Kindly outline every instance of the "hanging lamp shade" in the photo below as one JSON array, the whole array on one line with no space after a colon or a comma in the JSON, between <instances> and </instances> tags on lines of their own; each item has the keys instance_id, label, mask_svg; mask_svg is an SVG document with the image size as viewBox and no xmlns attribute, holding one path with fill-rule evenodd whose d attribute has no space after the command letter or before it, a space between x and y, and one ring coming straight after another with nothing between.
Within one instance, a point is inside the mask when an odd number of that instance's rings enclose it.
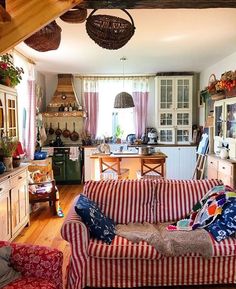
<instances>
[{"instance_id":1,"label":"hanging lamp shade","mask_svg":"<svg viewBox=\"0 0 236 289\"><path fill-rule=\"evenodd\" d=\"M134 107L134 104L132 96L128 93L123 91L116 95L114 103L114 108L129 108Z\"/></svg>"}]
</instances>

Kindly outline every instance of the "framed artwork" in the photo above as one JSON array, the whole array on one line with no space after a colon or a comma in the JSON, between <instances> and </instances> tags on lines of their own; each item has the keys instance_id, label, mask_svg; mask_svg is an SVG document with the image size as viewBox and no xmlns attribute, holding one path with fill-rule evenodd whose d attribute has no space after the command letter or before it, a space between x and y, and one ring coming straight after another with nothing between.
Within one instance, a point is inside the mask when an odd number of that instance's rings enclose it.
<instances>
[{"instance_id":1,"label":"framed artwork","mask_svg":"<svg viewBox=\"0 0 236 289\"><path fill-rule=\"evenodd\" d=\"M198 106L199 108L203 107L203 103L204 105L203 100L201 96L201 95L200 91L201 93L200 89L197 94L198 100Z\"/></svg>"}]
</instances>

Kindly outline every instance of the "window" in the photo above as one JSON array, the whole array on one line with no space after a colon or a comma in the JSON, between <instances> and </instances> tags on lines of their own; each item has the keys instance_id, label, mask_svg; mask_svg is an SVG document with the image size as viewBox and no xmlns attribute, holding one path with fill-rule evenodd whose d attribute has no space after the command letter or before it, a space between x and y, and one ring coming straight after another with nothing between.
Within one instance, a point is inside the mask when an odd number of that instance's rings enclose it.
<instances>
[{"instance_id":1,"label":"window","mask_svg":"<svg viewBox=\"0 0 236 289\"><path fill-rule=\"evenodd\" d=\"M108 80L98 80L98 93L99 97L98 104L98 117L97 136L98 138L111 137L116 135L117 127L120 132L118 138L125 139L128 134L135 133L134 108L118 109L113 109L115 97L120 91L124 90L132 95L132 89L133 81L131 80L115 79L116 78Z\"/></svg>"}]
</instances>

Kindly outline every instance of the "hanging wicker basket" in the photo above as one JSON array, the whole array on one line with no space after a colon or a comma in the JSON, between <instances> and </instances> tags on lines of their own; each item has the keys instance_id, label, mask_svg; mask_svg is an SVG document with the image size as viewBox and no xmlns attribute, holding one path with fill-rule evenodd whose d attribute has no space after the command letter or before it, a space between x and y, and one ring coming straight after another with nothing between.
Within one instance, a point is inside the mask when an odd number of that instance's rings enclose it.
<instances>
[{"instance_id":1,"label":"hanging wicker basket","mask_svg":"<svg viewBox=\"0 0 236 289\"><path fill-rule=\"evenodd\" d=\"M35 33L24 41L27 45L36 50L40 52L44 52L52 50L56 50L59 47L61 39L61 31L62 31L60 27L56 22L57 21L52 22Z\"/></svg>"},{"instance_id":2,"label":"hanging wicker basket","mask_svg":"<svg viewBox=\"0 0 236 289\"><path fill-rule=\"evenodd\" d=\"M64 21L70 23L82 23L86 20L87 14L87 9L83 8L78 7L80 6L76 6L74 7L65 13L61 16L59 17Z\"/></svg>"},{"instance_id":3,"label":"hanging wicker basket","mask_svg":"<svg viewBox=\"0 0 236 289\"><path fill-rule=\"evenodd\" d=\"M87 32L91 39L92 39L100 46L107 49L114 50L118 49L122 47L130 40L134 33L135 29L133 20L131 16L125 9L120 9L123 11L129 16L131 22L128 21L119 17L106 15L93 15L98 9L94 9L91 13L87 19L86 24L86 28Z\"/></svg>"}]
</instances>

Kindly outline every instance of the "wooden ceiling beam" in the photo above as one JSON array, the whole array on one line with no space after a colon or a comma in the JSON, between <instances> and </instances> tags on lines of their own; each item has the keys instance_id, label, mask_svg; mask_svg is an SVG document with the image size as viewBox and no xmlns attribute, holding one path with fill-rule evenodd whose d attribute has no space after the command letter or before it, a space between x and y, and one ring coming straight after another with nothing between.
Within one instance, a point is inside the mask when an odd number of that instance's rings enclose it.
<instances>
[{"instance_id":1,"label":"wooden ceiling beam","mask_svg":"<svg viewBox=\"0 0 236 289\"><path fill-rule=\"evenodd\" d=\"M95 0L84 0L80 6L85 8L96 9L123 9L121 8L128 9L181 9L179 8L186 9L193 9L216 8L236 8L236 0L213 0L215 1L207 0L162 0L128 0L124 1L120 0L110 0L105 1Z\"/></svg>"},{"instance_id":2,"label":"wooden ceiling beam","mask_svg":"<svg viewBox=\"0 0 236 289\"><path fill-rule=\"evenodd\" d=\"M28 1L24 0L16 0L18 1L7 0L6 4L6 8L7 12L11 15L11 22L5 23L0 25L0 54L4 53L6 52L31 35L50 22L76 5L80 4L84 0L32 0Z\"/></svg>"},{"instance_id":3,"label":"wooden ceiling beam","mask_svg":"<svg viewBox=\"0 0 236 289\"><path fill-rule=\"evenodd\" d=\"M11 17L9 13L5 10L4 6L0 5L0 24L2 24L6 22L10 22L11 21Z\"/></svg>"}]
</instances>

